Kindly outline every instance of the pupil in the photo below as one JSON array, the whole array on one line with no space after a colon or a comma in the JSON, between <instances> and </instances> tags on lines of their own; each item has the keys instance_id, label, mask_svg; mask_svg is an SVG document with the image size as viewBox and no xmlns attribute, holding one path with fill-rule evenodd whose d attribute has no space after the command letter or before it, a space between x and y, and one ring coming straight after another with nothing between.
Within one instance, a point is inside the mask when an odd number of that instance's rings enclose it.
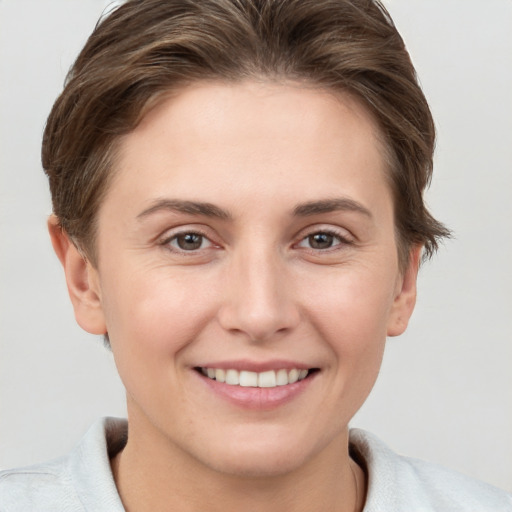
<instances>
[{"instance_id":1,"label":"pupil","mask_svg":"<svg viewBox=\"0 0 512 512\"><path fill-rule=\"evenodd\" d=\"M179 247L184 250L192 250L200 248L202 241L202 236L197 234L192 233L188 233L183 235L178 236L177 241Z\"/></svg>"},{"instance_id":2,"label":"pupil","mask_svg":"<svg viewBox=\"0 0 512 512\"><path fill-rule=\"evenodd\" d=\"M331 247L333 242L333 235L326 233L319 233L309 236L309 240L311 248L320 249L326 249Z\"/></svg>"}]
</instances>

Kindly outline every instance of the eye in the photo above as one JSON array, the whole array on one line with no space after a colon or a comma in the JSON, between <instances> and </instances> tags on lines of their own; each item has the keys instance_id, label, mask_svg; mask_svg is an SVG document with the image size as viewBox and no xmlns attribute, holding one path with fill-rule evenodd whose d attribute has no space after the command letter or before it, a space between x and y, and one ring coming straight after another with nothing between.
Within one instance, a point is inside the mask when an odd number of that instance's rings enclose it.
<instances>
[{"instance_id":1,"label":"eye","mask_svg":"<svg viewBox=\"0 0 512 512\"><path fill-rule=\"evenodd\" d=\"M212 246L212 242L202 234L194 232L186 232L175 235L165 243L169 245L173 248L182 251L196 251L202 249L208 248Z\"/></svg>"},{"instance_id":2,"label":"eye","mask_svg":"<svg viewBox=\"0 0 512 512\"><path fill-rule=\"evenodd\" d=\"M344 243L345 244L351 243L340 235L327 231L320 231L311 234L302 239L297 246L321 251L322 250L327 250Z\"/></svg>"}]
</instances>

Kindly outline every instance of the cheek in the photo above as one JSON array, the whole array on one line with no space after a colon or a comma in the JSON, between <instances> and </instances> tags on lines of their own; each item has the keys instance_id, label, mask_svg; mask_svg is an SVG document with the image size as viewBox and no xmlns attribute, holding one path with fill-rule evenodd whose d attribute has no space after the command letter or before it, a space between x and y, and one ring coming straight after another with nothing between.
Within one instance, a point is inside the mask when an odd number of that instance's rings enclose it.
<instances>
[{"instance_id":1,"label":"cheek","mask_svg":"<svg viewBox=\"0 0 512 512\"><path fill-rule=\"evenodd\" d=\"M194 281L185 275L170 275L166 268L161 271L135 271L130 273L130 279L122 280L121 276L115 275L107 285L104 307L106 314L107 326L113 349L117 349L119 357L132 357L134 361L151 360L163 362L164 357L176 354L191 342L215 313L215 301L211 294L209 286L197 287Z\"/></svg>"},{"instance_id":2,"label":"cheek","mask_svg":"<svg viewBox=\"0 0 512 512\"><path fill-rule=\"evenodd\" d=\"M189 279L182 279L178 276L171 277L160 272L148 273L134 272L123 286L121 279L113 279L106 306L107 314L107 326L115 363L128 395L135 403L144 408L149 407L157 411L166 411L166 414L172 414L168 407L169 403L178 401L177 410L185 406L181 402L185 397L175 396L172 390L180 389L183 363L182 353L186 353L186 348L200 336L204 323L211 319L214 309L210 296L199 293Z\"/></svg>"},{"instance_id":3,"label":"cheek","mask_svg":"<svg viewBox=\"0 0 512 512\"><path fill-rule=\"evenodd\" d=\"M310 322L332 354L331 361L342 396L337 398L351 404L348 408L354 413L362 404L371 390L379 373L386 341L387 323L393 301L393 280L387 276L378 276L374 273L362 272L349 272L345 275L338 271L329 281L329 286L310 295L308 304L309 318Z\"/></svg>"},{"instance_id":4,"label":"cheek","mask_svg":"<svg viewBox=\"0 0 512 512\"><path fill-rule=\"evenodd\" d=\"M342 344L347 350L356 351L364 350L368 346L385 339L388 319L393 302L394 292L394 282L391 276L369 272L364 269L355 271L346 269L332 272L326 279L313 281L305 284L305 289L310 290L308 294L303 294L307 299L309 315L316 328L322 332L324 338L332 341L334 345ZM325 282L324 287L318 287L318 282ZM317 287L313 286L316 281Z\"/></svg>"},{"instance_id":5,"label":"cheek","mask_svg":"<svg viewBox=\"0 0 512 512\"><path fill-rule=\"evenodd\" d=\"M363 383L366 388L368 383L371 388L378 373L381 363L386 340L387 308L378 309L372 302L371 298L367 295L360 298L356 296L349 298L336 297L319 312L315 320L317 328L333 353L333 362L336 366L341 378L346 382L350 382L350 387L357 386L357 382Z\"/></svg>"}]
</instances>

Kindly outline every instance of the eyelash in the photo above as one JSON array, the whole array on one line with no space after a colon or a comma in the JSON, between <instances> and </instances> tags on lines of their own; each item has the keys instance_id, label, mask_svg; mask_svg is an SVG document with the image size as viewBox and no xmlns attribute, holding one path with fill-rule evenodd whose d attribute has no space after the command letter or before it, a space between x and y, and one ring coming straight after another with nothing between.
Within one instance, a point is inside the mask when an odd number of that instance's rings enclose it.
<instances>
[{"instance_id":1,"label":"eyelash","mask_svg":"<svg viewBox=\"0 0 512 512\"><path fill-rule=\"evenodd\" d=\"M338 250L344 246L353 245L353 241L348 238L345 234L331 228L319 229L312 231L301 237L298 242L294 244L294 247L300 247L308 251L316 254L321 253L325 253ZM200 230L186 230L172 234L164 238L159 244L172 252L190 256L198 254L199 251L216 247L216 245L205 233ZM306 247L301 245L309 240L311 242L311 238L319 235L326 235L335 239L336 243L326 248L315 248L310 246ZM200 246L189 250L173 245L173 242L179 243L179 237L195 236L200 238ZM207 247L202 247L205 241L209 244Z\"/></svg>"},{"instance_id":2,"label":"eyelash","mask_svg":"<svg viewBox=\"0 0 512 512\"><path fill-rule=\"evenodd\" d=\"M343 234L336 230L331 228L324 229L318 229L313 231L302 237L296 245L299 246L303 243L307 241L313 237L319 235L327 235L337 240L337 243L327 248L323 248L303 247L308 251L316 253L322 253L334 251L339 250L341 247L353 244L353 241L348 238L343 232Z\"/></svg>"},{"instance_id":3,"label":"eyelash","mask_svg":"<svg viewBox=\"0 0 512 512\"><path fill-rule=\"evenodd\" d=\"M172 252L181 254L186 255L193 255L198 253L198 251L206 249L204 247L200 247L196 249L189 250L178 247L172 245L173 242L179 243L178 241L180 237L193 236L200 237L202 246L205 241L210 244L207 248L215 247L215 244L210 239L207 235L199 230L186 230L184 231L178 232L164 238L159 244Z\"/></svg>"}]
</instances>

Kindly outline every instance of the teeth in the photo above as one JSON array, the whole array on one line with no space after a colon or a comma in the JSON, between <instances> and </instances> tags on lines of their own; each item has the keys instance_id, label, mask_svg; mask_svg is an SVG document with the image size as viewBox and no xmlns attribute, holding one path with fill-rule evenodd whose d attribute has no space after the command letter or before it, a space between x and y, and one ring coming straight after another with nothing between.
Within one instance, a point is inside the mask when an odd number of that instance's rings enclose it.
<instances>
[{"instance_id":1,"label":"teeth","mask_svg":"<svg viewBox=\"0 0 512 512\"><path fill-rule=\"evenodd\" d=\"M289 384L294 383L298 381L300 372L296 369L291 369L288 375Z\"/></svg>"},{"instance_id":2,"label":"teeth","mask_svg":"<svg viewBox=\"0 0 512 512\"><path fill-rule=\"evenodd\" d=\"M238 385L244 387L249 387L272 388L278 386L282 386L294 383L305 378L308 374L308 370L304 369L299 370L295 368L290 370L282 369L265 371L260 373L248 371L240 371L233 369L201 368L201 373L211 379L231 385Z\"/></svg>"},{"instance_id":3,"label":"teeth","mask_svg":"<svg viewBox=\"0 0 512 512\"><path fill-rule=\"evenodd\" d=\"M228 369L227 371L226 369L225 381L227 384L234 385L239 385L240 380L239 379L239 372L236 370L232 369Z\"/></svg>"},{"instance_id":4,"label":"teeth","mask_svg":"<svg viewBox=\"0 0 512 512\"><path fill-rule=\"evenodd\" d=\"M240 386L247 387L257 387L258 385L258 373L254 372L246 371L241 371L239 380Z\"/></svg>"},{"instance_id":5,"label":"teeth","mask_svg":"<svg viewBox=\"0 0 512 512\"><path fill-rule=\"evenodd\" d=\"M278 386L287 385L289 382L288 375L288 371L285 369L281 369L276 372L276 383ZM306 372L307 374L307 369Z\"/></svg>"},{"instance_id":6,"label":"teeth","mask_svg":"<svg viewBox=\"0 0 512 512\"><path fill-rule=\"evenodd\" d=\"M276 372L272 370L268 371L259 373L258 378L258 387L276 387Z\"/></svg>"}]
</instances>

